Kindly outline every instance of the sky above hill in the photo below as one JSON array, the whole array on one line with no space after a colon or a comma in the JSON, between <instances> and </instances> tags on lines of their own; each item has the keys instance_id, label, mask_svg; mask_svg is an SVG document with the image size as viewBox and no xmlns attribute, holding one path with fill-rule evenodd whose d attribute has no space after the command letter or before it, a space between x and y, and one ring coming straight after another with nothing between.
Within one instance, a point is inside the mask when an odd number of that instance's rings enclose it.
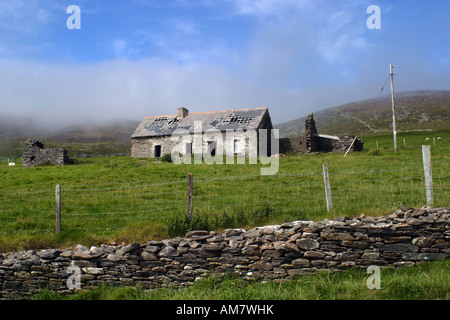
<instances>
[{"instance_id":1,"label":"sky above hill","mask_svg":"<svg viewBox=\"0 0 450 320\"><path fill-rule=\"evenodd\" d=\"M389 64L394 64L395 90L438 89L450 90L450 1L442 0L222 0L0 0L0 114L34 118L38 121L59 123L115 119L140 120L145 116L175 114L177 107L183 106L193 112L259 107L269 107L274 124L291 120L315 111L353 101L377 97L384 85L383 95L390 93ZM367 9L373 5L379 6L379 13ZM70 5L76 5L80 11L67 10Z\"/></svg>"}]
</instances>

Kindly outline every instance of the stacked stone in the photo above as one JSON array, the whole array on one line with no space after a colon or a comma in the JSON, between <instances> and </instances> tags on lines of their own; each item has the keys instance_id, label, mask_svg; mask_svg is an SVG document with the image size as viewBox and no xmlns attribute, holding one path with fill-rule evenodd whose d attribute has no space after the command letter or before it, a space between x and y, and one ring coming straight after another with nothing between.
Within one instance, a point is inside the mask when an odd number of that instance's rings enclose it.
<instances>
[{"instance_id":1,"label":"stacked stone","mask_svg":"<svg viewBox=\"0 0 450 320\"><path fill-rule=\"evenodd\" d=\"M305 122L305 143L307 152L313 152L317 151L317 142L315 138L317 134L316 124L314 119L313 114L310 114L306 117Z\"/></svg>"},{"instance_id":2,"label":"stacked stone","mask_svg":"<svg viewBox=\"0 0 450 320\"><path fill-rule=\"evenodd\" d=\"M182 286L212 274L234 273L256 279L286 279L297 276L316 273L322 269L333 269L337 270L374 265L412 266L418 262L446 259L450 258L450 209L424 207L420 209L402 208L387 216L379 217L367 217L363 215L356 218L344 217L320 221L296 221L280 225L260 227L249 230L239 229L229 229L222 232L194 231L187 233L185 237L159 241L150 241L144 244L133 243L126 245L109 244L88 248L80 245L66 249L31 250L0 255L0 298L24 297L41 288L49 288L60 293L73 292L66 282L71 275L69 267L78 266L81 289L89 289L104 283L108 283L118 286L139 284L145 288L152 288L169 285Z\"/></svg>"},{"instance_id":3,"label":"stacked stone","mask_svg":"<svg viewBox=\"0 0 450 320\"><path fill-rule=\"evenodd\" d=\"M68 151L62 148L45 149L43 143L35 140L27 139L25 142L24 152L22 156L23 167L32 167L38 165L42 163L49 162L55 165L64 165L69 164L73 162L68 156Z\"/></svg>"},{"instance_id":4,"label":"stacked stone","mask_svg":"<svg viewBox=\"0 0 450 320\"><path fill-rule=\"evenodd\" d=\"M333 138L318 135L318 132L316 127L316 123L314 119L313 114L309 114L305 120L305 134L303 137L289 138L284 138L280 139L280 152L285 153L289 152L300 153L325 152L345 152L352 146L350 151L362 151L363 149L364 142L354 136L345 134L346 135L340 135Z\"/></svg>"},{"instance_id":5,"label":"stacked stone","mask_svg":"<svg viewBox=\"0 0 450 320\"><path fill-rule=\"evenodd\" d=\"M345 153L351 146L351 152L359 151L363 151L364 142L360 139L352 135L338 135L339 140L328 139L319 137L315 137L319 145L329 145L329 150L328 151Z\"/></svg>"}]
</instances>

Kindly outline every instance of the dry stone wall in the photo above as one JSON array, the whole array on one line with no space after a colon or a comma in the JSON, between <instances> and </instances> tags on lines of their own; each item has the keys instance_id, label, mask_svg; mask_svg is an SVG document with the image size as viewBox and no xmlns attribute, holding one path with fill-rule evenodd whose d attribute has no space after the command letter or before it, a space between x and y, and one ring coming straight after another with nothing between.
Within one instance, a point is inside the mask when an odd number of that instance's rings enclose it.
<instances>
[{"instance_id":1,"label":"dry stone wall","mask_svg":"<svg viewBox=\"0 0 450 320\"><path fill-rule=\"evenodd\" d=\"M283 279L315 273L322 269L344 269L374 265L412 266L419 262L446 259L450 258L450 245L449 208L436 208L424 207L417 209L402 207L390 215L381 217L366 217L362 215L357 218L339 217L333 220L313 221L297 221L280 225L260 227L248 230L240 229L229 229L222 232L194 231L188 233L183 237L159 241L150 241L144 244L135 243L118 245L112 243L90 248L79 245L73 248L59 249L33 250L0 254L0 299L24 298L42 288L49 288L60 293L70 293L77 289L88 289L106 283L122 286L139 284L145 288L152 288L169 285L185 285L212 274L235 273L255 279Z\"/></svg>"}]
</instances>

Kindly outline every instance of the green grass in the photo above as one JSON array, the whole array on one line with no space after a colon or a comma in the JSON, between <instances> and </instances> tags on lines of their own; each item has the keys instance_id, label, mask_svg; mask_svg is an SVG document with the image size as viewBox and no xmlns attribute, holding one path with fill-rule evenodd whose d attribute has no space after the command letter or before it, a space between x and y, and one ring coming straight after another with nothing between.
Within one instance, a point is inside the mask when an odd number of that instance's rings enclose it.
<instances>
[{"instance_id":1,"label":"green grass","mask_svg":"<svg viewBox=\"0 0 450 320\"><path fill-rule=\"evenodd\" d=\"M145 290L140 286L120 287L113 287L106 285L84 292L67 296L62 296L48 290L44 290L32 297L37 300L57 300L61 299L76 300L419 300L450 299L450 260L420 264L414 267L406 268L382 267L380 274L381 278L380 289L368 289L367 285L368 275L365 269L353 269L336 273L329 271L323 271L315 275L304 276L300 278L281 282L265 282L254 280L247 280L241 277L228 275L222 276L212 276L201 280L188 287L178 288L161 288L150 290Z\"/></svg>"},{"instance_id":2,"label":"green grass","mask_svg":"<svg viewBox=\"0 0 450 320\"><path fill-rule=\"evenodd\" d=\"M0 251L34 248L69 246L79 242L88 246L110 241L143 242L152 239L161 239L181 234L190 228L223 229L231 227L241 227L248 228L264 224L277 224L294 220L319 220L338 216L383 215L391 212L401 206L420 207L426 204L421 149L421 144L432 144L432 154L435 206L449 206L449 178L450 130L421 133L407 133L398 135L399 151L396 155L393 151L391 135L364 137L364 152L348 154L344 159L343 154L324 154L281 157L278 174L274 176L260 176L261 164L229 165L224 164L178 165L168 162L126 157L76 159L75 164L63 167L41 166L24 169L19 161L16 167L8 167L6 163L0 164ZM194 173L194 225L185 224L187 208L187 173ZM334 210L327 212L323 185L322 163L327 163L329 167ZM58 183L62 185L62 231L59 235L55 233L55 187ZM433 145L433 137L443 137Z\"/></svg>"}]
</instances>

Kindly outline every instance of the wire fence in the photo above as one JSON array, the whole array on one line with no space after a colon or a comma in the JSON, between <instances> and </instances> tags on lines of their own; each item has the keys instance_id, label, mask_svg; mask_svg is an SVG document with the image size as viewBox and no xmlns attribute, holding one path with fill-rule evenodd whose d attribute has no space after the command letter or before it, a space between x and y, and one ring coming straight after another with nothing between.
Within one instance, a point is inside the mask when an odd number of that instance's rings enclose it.
<instances>
[{"instance_id":1,"label":"wire fence","mask_svg":"<svg viewBox=\"0 0 450 320\"><path fill-rule=\"evenodd\" d=\"M10 158L6 157L0 157L0 163L9 163L10 162Z\"/></svg>"},{"instance_id":2,"label":"wire fence","mask_svg":"<svg viewBox=\"0 0 450 320\"><path fill-rule=\"evenodd\" d=\"M271 210L276 221L308 220L331 215L356 215L362 213L383 213L400 206L419 207L427 203L423 165L400 167L388 170L373 168L358 171L329 168L330 187L333 204L332 213L328 212L324 188L324 178L322 170L289 174L279 174L271 176L251 175L193 179L193 211L195 215L206 216L219 216L225 214L237 215L266 210ZM127 182L105 185L79 185L61 184L61 231L108 234L122 230L130 224L156 224L165 225L175 218L188 214L188 177L180 179L168 181L145 181ZM0 234L53 234L55 230L55 214L56 200L54 187L44 190L25 192L11 192L0 194ZM448 164L444 161L433 163L433 176L434 204L448 205L450 190Z\"/></svg>"}]
</instances>

